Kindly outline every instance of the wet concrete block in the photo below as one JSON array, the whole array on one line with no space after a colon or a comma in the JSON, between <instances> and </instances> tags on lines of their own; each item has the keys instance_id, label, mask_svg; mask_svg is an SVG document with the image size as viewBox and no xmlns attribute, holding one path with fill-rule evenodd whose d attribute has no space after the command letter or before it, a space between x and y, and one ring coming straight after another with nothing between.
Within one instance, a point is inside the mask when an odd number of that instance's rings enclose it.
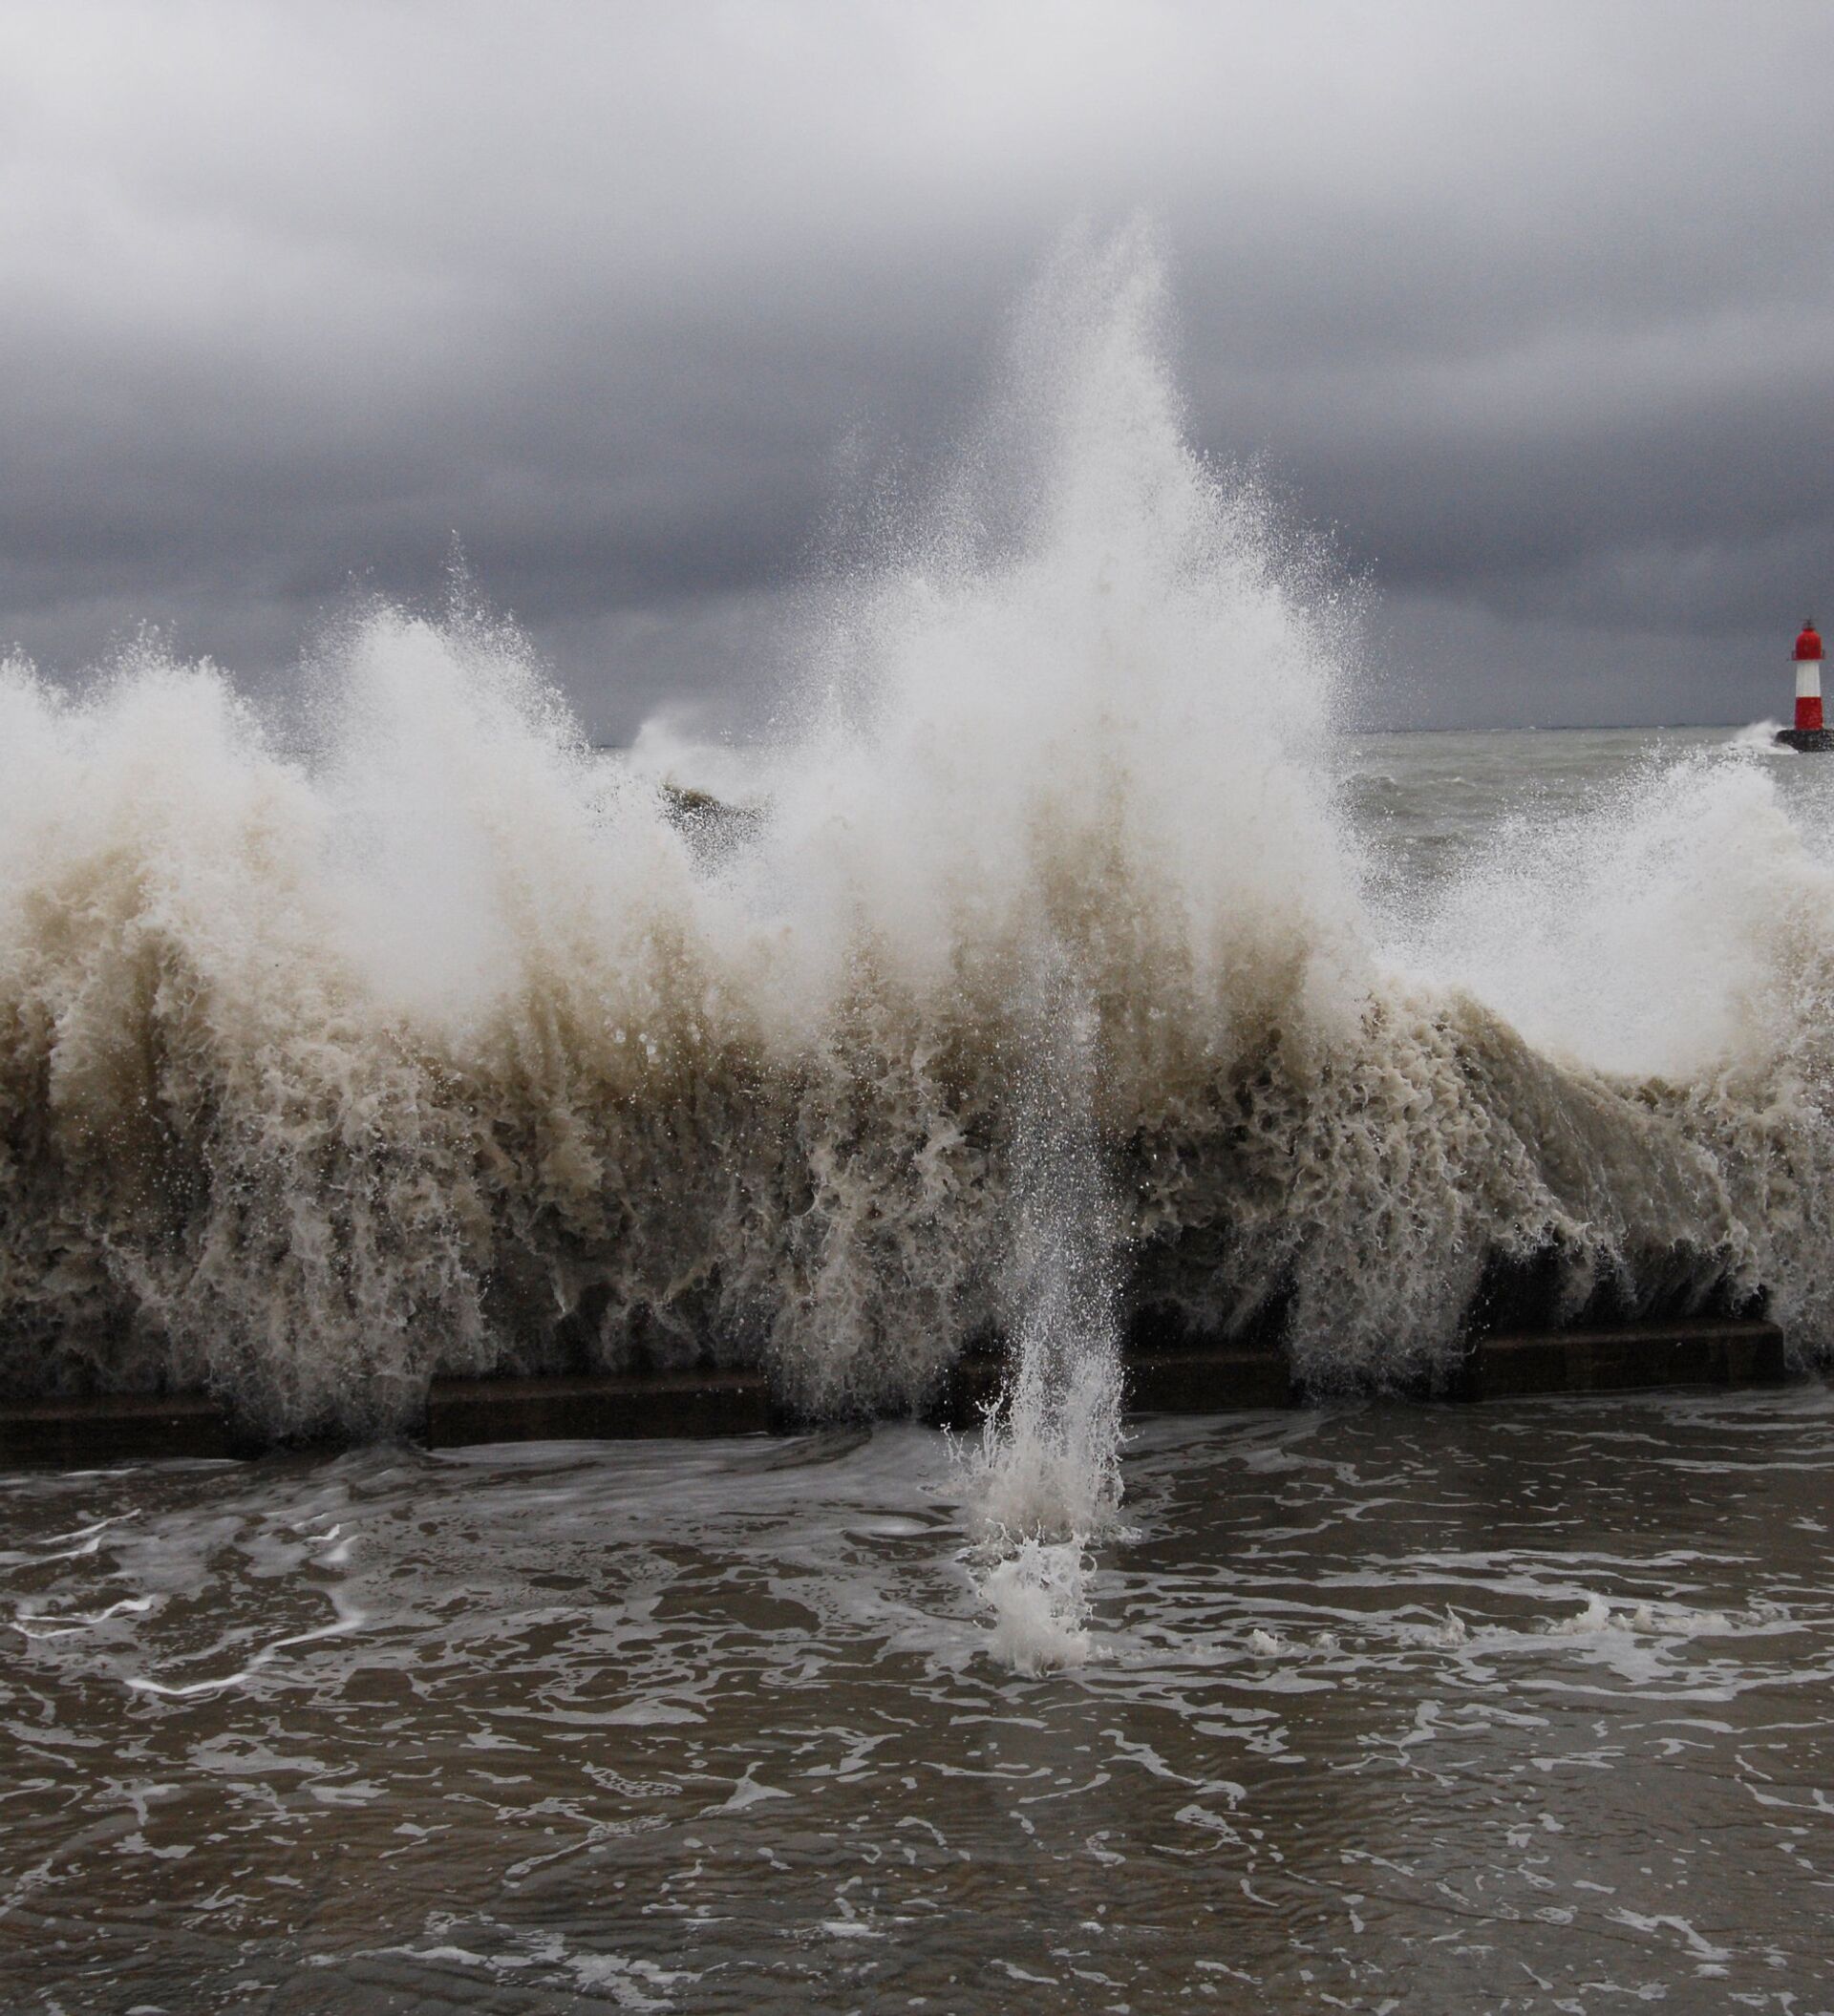
<instances>
[{"instance_id":1,"label":"wet concrete block","mask_svg":"<svg viewBox=\"0 0 1834 2016\"><path fill-rule=\"evenodd\" d=\"M1757 1323L1737 1335L1729 1326L1719 1342L1724 1382L1731 1385L1774 1384L1785 1382L1790 1373L1782 1334L1778 1326Z\"/></svg>"},{"instance_id":2,"label":"wet concrete block","mask_svg":"<svg viewBox=\"0 0 1834 2016\"><path fill-rule=\"evenodd\" d=\"M1509 1396L1529 1397L1569 1390L1565 1342L1560 1337L1528 1337L1487 1338L1475 1345L1453 1387L1452 1397L1474 1400Z\"/></svg>"},{"instance_id":3,"label":"wet concrete block","mask_svg":"<svg viewBox=\"0 0 1834 2016\"><path fill-rule=\"evenodd\" d=\"M1263 1351L1188 1350L1141 1353L1130 1358L1124 1368L1125 1401L1129 1412L1203 1413L1239 1410L1290 1407L1295 1399L1286 1357Z\"/></svg>"},{"instance_id":4,"label":"wet concrete block","mask_svg":"<svg viewBox=\"0 0 1834 2016\"><path fill-rule=\"evenodd\" d=\"M117 1463L183 1457L224 1457L235 1454L228 1416L208 1395L192 1393L167 1396L112 1396L0 1403L0 1466L49 1465L66 1468L99 1467Z\"/></svg>"},{"instance_id":5,"label":"wet concrete block","mask_svg":"<svg viewBox=\"0 0 1834 2016\"><path fill-rule=\"evenodd\" d=\"M500 1441L721 1436L769 1432L774 1423L768 1382L763 1373L745 1371L693 1371L689 1372L516 1379L436 1379L431 1387L427 1413L427 1444L436 1449Z\"/></svg>"},{"instance_id":6,"label":"wet concrete block","mask_svg":"<svg viewBox=\"0 0 1834 2016\"><path fill-rule=\"evenodd\" d=\"M1775 1383L1788 1376L1782 1335L1774 1324L1742 1320L1695 1320L1533 1336L1497 1336L1477 1341L1455 1386L1456 1396L1477 1400L1564 1392L1600 1392L1668 1387Z\"/></svg>"},{"instance_id":7,"label":"wet concrete block","mask_svg":"<svg viewBox=\"0 0 1834 2016\"><path fill-rule=\"evenodd\" d=\"M1196 1345L1175 1349L1133 1350L1123 1355L1123 1400L1128 1412L1204 1413L1292 1406L1297 1401L1285 1355L1265 1350L1218 1348ZM1005 1365L1000 1357L974 1355L956 1362L941 1396L927 1417L931 1424L965 1432L975 1428L1000 1390Z\"/></svg>"}]
</instances>

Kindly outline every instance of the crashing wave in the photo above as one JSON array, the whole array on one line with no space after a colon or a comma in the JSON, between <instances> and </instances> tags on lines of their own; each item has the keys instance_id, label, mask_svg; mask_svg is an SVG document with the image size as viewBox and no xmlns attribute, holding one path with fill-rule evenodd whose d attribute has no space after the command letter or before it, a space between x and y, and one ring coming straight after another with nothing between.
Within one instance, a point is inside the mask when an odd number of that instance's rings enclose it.
<instances>
[{"instance_id":1,"label":"crashing wave","mask_svg":"<svg viewBox=\"0 0 1834 2016\"><path fill-rule=\"evenodd\" d=\"M1527 1279L1552 1313L1739 1305L1763 1295L1802 1353L1830 1337L1830 879L1783 813L1766 764L1739 753L1654 775L1624 802L1483 860L1429 917L1378 916L1333 778L1333 720L1352 660L1347 599L1248 480L1215 471L1186 445L1162 344L1162 286L1151 250L1128 234L1049 275L1016 332L1013 365L957 479L898 559L856 573L811 644L802 732L756 818L720 847L702 845L652 775L595 756L513 632L461 604L437 619L371 608L301 670L315 710L284 737L215 668L138 646L81 701L14 661L0 671L0 1383L10 1393L207 1384L267 1432L381 1432L410 1418L435 1370L763 1363L789 1403L819 1414L920 1406L966 1345L1009 1326L1014 1219L1026 1180L1022 1080L1037 1052L1040 944L1085 1029L1087 1120L1112 1206L1119 1321L1276 1335L1312 1389L1378 1386L1443 1373L1474 1307Z\"/></svg>"}]
</instances>

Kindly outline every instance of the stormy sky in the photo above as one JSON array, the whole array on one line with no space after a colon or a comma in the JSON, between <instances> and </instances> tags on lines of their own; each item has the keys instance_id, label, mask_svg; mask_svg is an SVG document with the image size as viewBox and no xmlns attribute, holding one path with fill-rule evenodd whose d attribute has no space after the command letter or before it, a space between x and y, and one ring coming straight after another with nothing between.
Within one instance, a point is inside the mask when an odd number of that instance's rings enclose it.
<instances>
[{"instance_id":1,"label":"stormy sky","mask_svg":"<svg viewBox=\"0 0 1834 2016\"><path fill-rule=\"evenodd\" d=\"M800 0L679 4L0 0L0 634L62 677L105 660L143 622L271 687L354 593L437 599L456 532L483 595L520 620L599 739L623 740L659 710L704 732L756 723L785 626L863 466L920 483L975 410L1013 301L1067 225L1152 214L1173 262L1177 367L1205 452L1260 464L1381 595L1367 645L1378 711L1407 724L1736 721L1784 711L1796 623L1834 606L1834 10L1816 1L1183 5L1167 0Z\"/></svg>"}]
</instances>

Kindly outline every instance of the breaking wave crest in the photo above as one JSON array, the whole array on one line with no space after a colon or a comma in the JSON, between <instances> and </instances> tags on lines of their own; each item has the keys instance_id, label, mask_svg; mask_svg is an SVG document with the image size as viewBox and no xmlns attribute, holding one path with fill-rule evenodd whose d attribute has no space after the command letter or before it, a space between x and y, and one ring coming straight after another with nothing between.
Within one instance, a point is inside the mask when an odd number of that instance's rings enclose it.
<instances>
[{"instance_id":1,"label":"breaking wave crest","mask_svg":"<svg viewBox=\"0 0 1834 2016\"><path fill-rule=\"evenodd\" d=\"M1669 769L1594 818L1512 838L1428 914L1378 915L1333 784L1331 751L1351 631L1329 570L1281 531L1253 483L1216 473L1186 446L1159 336L1162 290L1152 253L1128 235L1051 273L1017 330L1010 374L953 486L896 561L860 570L812 643L801 729L757 817L714 832L636 767L596 758L514 634L460 601L437 621L378 606L325 644L302 675L316 698L309 733L265 727L221 671L140 646L79 702L12 662L0 672L0 1381L10 1392L207 1383L268 1432L381 1432L410 1417L435 1369L762 1362L788 1404L821 1414L922 1404L969 1340L1013 1330L1015 1238L1041 1182L1031 1073L1073 1027L1071 1157L1099 1167L1112 1321L1278 1336L1314 1389L1432 1377L1498 1281L1533 1279L1554 1311L1769 1300L1803 1352L1829 1338L1831 881L1752 755ZM1071 1021L1039 1034L1042 970Z\"/></svg>"}]
</instances>

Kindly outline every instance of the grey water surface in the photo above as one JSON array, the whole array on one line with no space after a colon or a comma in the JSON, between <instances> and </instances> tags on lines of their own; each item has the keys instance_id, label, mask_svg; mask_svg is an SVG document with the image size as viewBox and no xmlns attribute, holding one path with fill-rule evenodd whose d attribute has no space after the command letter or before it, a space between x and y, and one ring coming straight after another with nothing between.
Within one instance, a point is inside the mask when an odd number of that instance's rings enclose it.
<instances>
[{"instance_id":1,"label":"grey water surface","mask_svg":"<svg viewBox=\"0 0 1834 2016\"><path fill-rule=\"evenodd\" d=\"M0 1477L0 2009L43 2011L1051 2010L1834 2010L1834 1392L1811 1379L1781 1390L1443 1408L1391 1405L1141 1424L1125 1453L1123 1526L1098 1549L1091 1665L1029 1680L994 1662L965 1549L965 1475L941 1436L906 1425L726 1444L551 1445L438 1454L404 1449ZM1691 733L1367 737L1349 753L1343 799L1373 855L1372 899L1402 908L1449 879L1507 816L1577 812L1657 757L1734 738ZM1834 766L1780 763L1779 786L1818 845Z\"/></svg>"},{"instance_id":2,"label":"grey water surface","mask_svg":"<svg viewBox=\"0 0 1834 2016\"><path fill-rule=\"evenodd\" d=\"M1389 1407L1150 1424L1127 1453L1128 1531L1101 1548L1096 1621L1103 1657L1077 1672L1022 1681L990 1661L963 1563L951 1470L938 1436L912 1427L746 1443L352 1454L7 1479L1 1590L11 1639L0 1694L0 1966L8 2007L72 2010L1010 2009L1037 1997L1050 2008L1817 2009L1834 2006L1834 1600L1826 1564L1834 1495L1834 1396L1815 1381L1781 1391L1554 1402L1467 1410Z\"/></svg>"}]
</instances>

